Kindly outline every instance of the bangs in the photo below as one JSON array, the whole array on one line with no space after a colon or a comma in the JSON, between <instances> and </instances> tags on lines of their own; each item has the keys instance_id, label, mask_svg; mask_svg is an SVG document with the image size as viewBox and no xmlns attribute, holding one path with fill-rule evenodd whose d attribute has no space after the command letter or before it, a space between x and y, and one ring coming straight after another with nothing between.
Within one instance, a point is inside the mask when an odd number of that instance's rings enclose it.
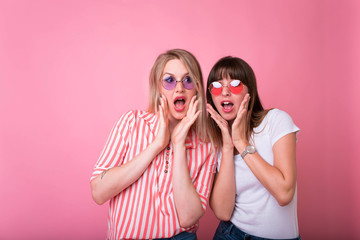
<instances>
[{"instance_id":1,"label":"bangs","mask_svg":"<svg viewBox=\"0 0 360 240\"><path fill-rule=\"evenodd\" d=\"M242 69L242 67L234 61L223 61L223 62L219 64L215 70L214 75L215 79L211 79L214 81L220 80L225 78L226 79L230 78L231 79L237 79L241 81L244 81L244 75Z\"/></svg>"}]
</instances>

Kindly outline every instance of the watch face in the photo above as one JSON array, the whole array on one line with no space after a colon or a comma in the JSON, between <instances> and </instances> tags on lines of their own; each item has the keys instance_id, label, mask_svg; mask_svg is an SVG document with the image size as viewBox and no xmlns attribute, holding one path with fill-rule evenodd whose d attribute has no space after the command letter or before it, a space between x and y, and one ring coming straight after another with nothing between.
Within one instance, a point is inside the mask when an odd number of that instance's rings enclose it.
<instances>
[{"instance_id":1,"label":"watch face","mask_svg":"<svg viewBox=\"0 0 360 240\"><path fill-rule=\"evenodd\" d=\"M248 145L246 149L248 153L252 154L256 152L256 150L254 146L250 145L249 147Z\"/></svg>"},{"instance_id":2,"label":"watch face","mask_svg":"<svg viewBox=\"0 0 360 240\"><path fill-rule=\"evenodd\" d=\"M254 146L250 145L246 147L244 151L241 155L242 159L243 158L248 154L252 154L256 152L256 148Z\"/></svg>"}]
</instances>

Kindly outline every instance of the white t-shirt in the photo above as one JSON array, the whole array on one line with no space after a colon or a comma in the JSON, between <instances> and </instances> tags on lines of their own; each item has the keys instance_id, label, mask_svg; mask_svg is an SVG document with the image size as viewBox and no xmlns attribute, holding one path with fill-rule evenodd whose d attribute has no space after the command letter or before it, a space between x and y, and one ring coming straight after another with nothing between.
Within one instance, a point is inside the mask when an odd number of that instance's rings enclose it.
<instances>
[{"instance_id":1,"label":"white t-shirt","mask_svg":"<svg viewBox=\"0 0 360 240\"><path fill-rule=\"evenodd\" d=\"M258 180L241 157L240 154L235 156L234 155L236 183L236 197L235 208L231 220L233 224L246 233L260 237L281 239L282 238L294 238L299 237L297 215L297 193L296 188L293 199L288 205L281 207L276 200L264 187ZM294 132L298 133L300 129L294 124L290 116L285 112L278 109L270 110L260 125L254 129L253 141L257 151L262 158L271 165L273 165L273 153L272 148L276 141L288 134ZM220 165L221 154L218 161L218 168Z\"/></svg>"}]
</instances>

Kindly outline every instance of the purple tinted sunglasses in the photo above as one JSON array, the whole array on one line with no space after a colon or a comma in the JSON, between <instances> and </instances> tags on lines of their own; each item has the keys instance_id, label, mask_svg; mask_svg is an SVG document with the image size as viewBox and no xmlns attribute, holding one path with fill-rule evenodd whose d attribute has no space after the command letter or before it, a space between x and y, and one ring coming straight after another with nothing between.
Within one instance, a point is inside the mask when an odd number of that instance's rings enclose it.
<instances>
[{"instance_id":1,"label":"purple tinted sunglasses","mask_svg":"<svg viewBox=\"0 0 360 240\"><path fill-rule=\"evenodd\" d=\"M177 83L178 82L182 82L184 88L188 90L190 90L194 88L194 84L190 76L187 76L185 77L181 80L177 80L172 76L167 76L162 79L162 84L165 89L170 90L174 89Z\"/></svg>"}]
</instances>

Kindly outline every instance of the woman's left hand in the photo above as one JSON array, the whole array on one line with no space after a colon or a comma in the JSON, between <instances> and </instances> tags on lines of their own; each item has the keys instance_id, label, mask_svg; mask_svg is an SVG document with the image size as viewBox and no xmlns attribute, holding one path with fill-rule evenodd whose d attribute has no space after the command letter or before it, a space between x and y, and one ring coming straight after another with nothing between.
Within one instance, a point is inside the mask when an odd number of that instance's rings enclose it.
<instances>
[{"instance_id":1,"label":"woman's left hand","mask_svg":"<svg viewBox=\"0 0 360 240\"><path fill-rule=\"evenodd\" d=\"M198 103L199 103L195 96L194 95L190 102L188 110L185 117L177 124L173 131L171 135L171 140L173 144L185 143L185 140L189 130L198 117L201 111L197 109Z\"/></svg>"},{"instance_id":2,"label":"woman's left hand","mask_svg":"<svg viewBox=\"0 0 360 240\"><path fill-rule=\"evenodd\" d=\"M247 93L244 98L241 104L236 117L232 125L232 134L233 144L236 146L241 146L241 148L245 148L248 143L248 141L246 133L246 129L248 110L248 106L250 98L250 95Z\"/></svg>"}]
</instances>

